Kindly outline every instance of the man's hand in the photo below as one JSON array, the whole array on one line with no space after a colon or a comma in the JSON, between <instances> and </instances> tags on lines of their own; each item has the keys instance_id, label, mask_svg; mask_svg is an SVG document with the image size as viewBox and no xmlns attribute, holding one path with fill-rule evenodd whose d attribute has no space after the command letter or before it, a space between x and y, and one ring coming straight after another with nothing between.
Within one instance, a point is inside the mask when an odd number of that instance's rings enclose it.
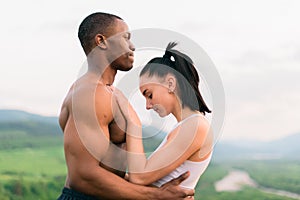
<instances>
[{"instance_id":1,"label":"man's hand","mask_svg":"<svg viewBox=\"0 0 300 200\"><path fill-rule=\"evenodd\" d=\"M159 188L160 192L157 198L157 199L166 200L185 200L183 199L190 200L195 198L193 198L194 194L194 190L192 189L184 189L179 186L180 183L189 177L189 172L185 172L185 173L165 184Z\"/></svg>"}]
</instances>

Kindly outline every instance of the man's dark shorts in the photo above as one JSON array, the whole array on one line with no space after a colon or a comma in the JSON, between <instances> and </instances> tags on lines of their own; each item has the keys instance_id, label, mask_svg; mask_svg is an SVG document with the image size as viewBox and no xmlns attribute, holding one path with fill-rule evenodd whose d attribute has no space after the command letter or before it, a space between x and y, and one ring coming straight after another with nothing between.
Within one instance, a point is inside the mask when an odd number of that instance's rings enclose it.
<instances>
[{"instance_id":1,"label":"man's dark shorts","mask_svg":"<svg viewBox=\"0 0 300 200\"><path fill-rule=\"evenodd\" d=\"M58 199L56 200L99 200L99 199L92 196L87 195L77 191L67 188L63 188L62 193Z\"/></svg>"}]
</instances>

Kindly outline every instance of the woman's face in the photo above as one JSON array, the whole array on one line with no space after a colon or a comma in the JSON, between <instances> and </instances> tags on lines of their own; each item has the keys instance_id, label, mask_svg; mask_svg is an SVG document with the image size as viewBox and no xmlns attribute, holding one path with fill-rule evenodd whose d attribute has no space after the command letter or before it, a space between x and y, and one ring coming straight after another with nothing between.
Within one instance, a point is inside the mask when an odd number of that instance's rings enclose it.
<instances>
[{"instance_id":1,"label":"woman's face","mask_svg":"<svg viewBox=\"0 0 300 200\"><path fill-rule=\"evenodd\" d=\"M174 107L176 99L174 93L169 93L169 90L167 81L163 78L158 77L154 75L150 78L147 73L140 77L140 90L146 100L146 108L147 110L152 109L159 114L160 117L164 117L168 115L173 112Z\"/></svg>"}]
</instances>

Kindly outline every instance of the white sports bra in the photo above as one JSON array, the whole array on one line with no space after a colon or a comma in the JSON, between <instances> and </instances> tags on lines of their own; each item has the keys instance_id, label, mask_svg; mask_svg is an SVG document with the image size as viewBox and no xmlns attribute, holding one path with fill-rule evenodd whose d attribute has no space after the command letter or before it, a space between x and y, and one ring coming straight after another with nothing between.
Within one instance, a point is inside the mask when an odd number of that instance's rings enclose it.
<instances>
[{"instance_id":1,"label":"white sports bra","mask_svg":"<svg viewBox=\"0 0 300 200\"><path fill-rule=\"evenodd\" d=\"M191 161L187 160L185 161L178 167L169 174L153 183L151 184L158 187L159 187L173 179L176 178L185 172L188 171L190 172L190 176L184 181L180 184L180 186L185 188L194 189L200 177L204 172L209 164L210 161L212 156L212 152L211 152L209 157L202 161L198 162ZM194 116L199 116L199 115L203 116L200 114L193 114L178 123L174 128L174 129L179 125L188 119ZM158 147L154 152L161 148L167 141L167 139L168 135L166 135L164 139Z\"/></svg>"}]
</instances>

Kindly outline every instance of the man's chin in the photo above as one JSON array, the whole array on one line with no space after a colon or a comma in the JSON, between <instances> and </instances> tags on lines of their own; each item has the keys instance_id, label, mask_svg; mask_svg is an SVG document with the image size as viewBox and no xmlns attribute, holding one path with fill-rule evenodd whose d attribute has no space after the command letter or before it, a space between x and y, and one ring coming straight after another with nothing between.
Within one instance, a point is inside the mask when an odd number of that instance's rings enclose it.
<instances>
[{"instance_id":1,"label":"man's chin","mask_svg":"<svg viewBox=\"0 0 300 200\"><path fill-rule=\"evenodd\" d=\"M132 65L128 67L118 67L117 70L122 71L126 71L124 72L129 71L133 68L133 65Z\"/></svg>"}]
</instances>

